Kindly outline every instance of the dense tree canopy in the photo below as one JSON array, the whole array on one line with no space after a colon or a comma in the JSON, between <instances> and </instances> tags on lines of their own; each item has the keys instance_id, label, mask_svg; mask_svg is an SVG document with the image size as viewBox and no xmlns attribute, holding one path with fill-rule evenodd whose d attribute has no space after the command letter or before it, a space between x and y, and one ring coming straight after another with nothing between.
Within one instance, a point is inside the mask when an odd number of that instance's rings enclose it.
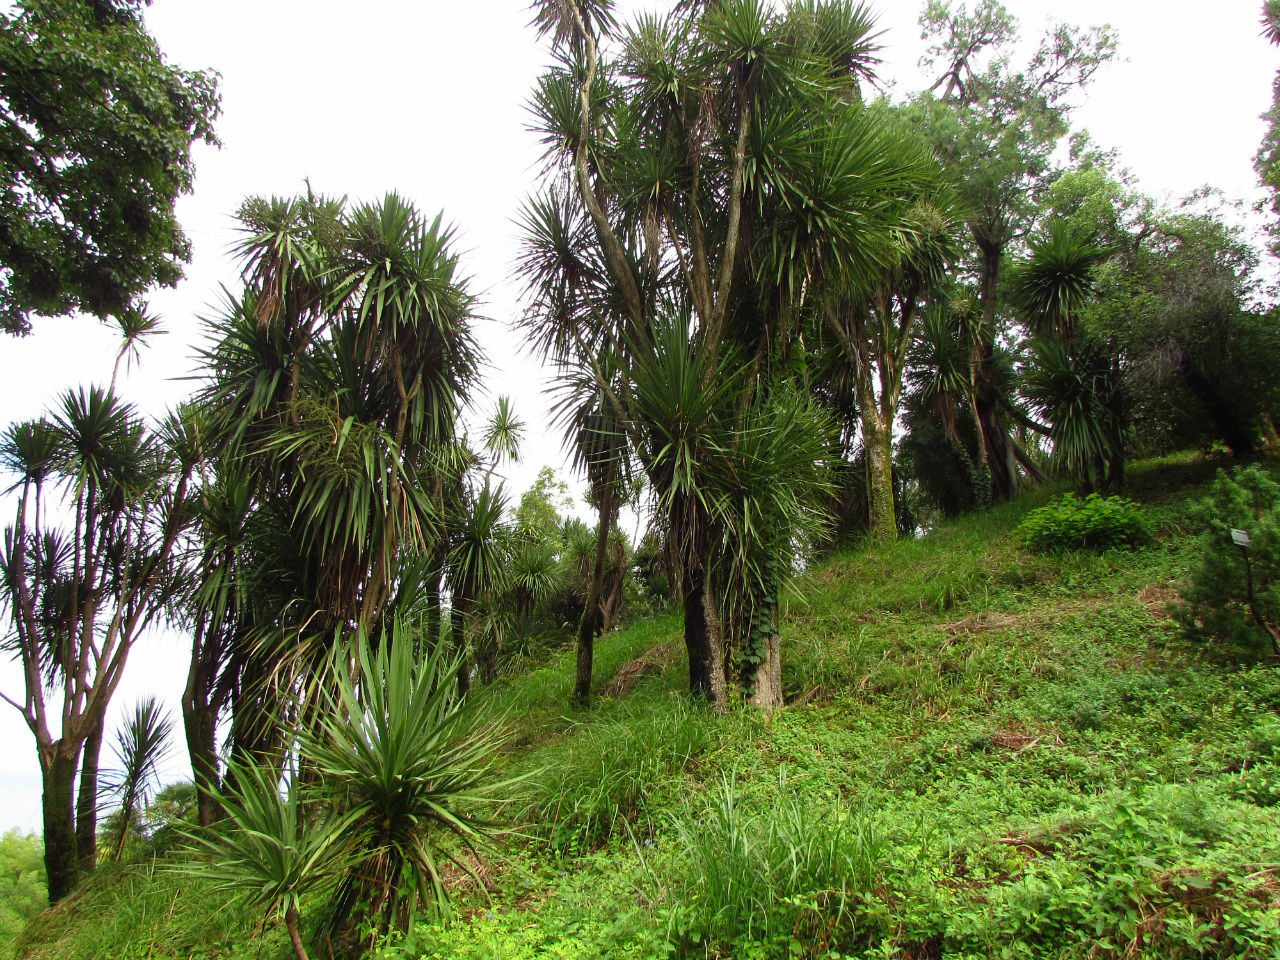
<instances>
[{"instance_id":1,"label":"dense tree canopy","mask_svg":"<svg viewBox=\"0 0 1280 960\"><path fill-rule=\"evenodd\" d=\"M12 15L0 14L0 331L26 333L34 316L57 316L80 310L103 319L142 313L141 295L153 285L174 285L190 255L189 245L174 216L174 200L193 186L192 146L195 141L215 142L212 124L219 110L215 73L182 70L167 63L142 23L143 0L23 0Z\"/></svg>"}]
</instances>

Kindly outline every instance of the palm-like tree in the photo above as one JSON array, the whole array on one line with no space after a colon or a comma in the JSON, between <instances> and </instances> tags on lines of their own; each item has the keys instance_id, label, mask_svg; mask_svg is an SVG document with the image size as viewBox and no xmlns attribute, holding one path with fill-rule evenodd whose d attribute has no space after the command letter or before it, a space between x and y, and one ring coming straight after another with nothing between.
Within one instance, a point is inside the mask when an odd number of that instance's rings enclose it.
<instances>
[{"instance_id":1,"label":"palm-like tree","mask_svg":"<svg viewBox=\"0 0 1280 960\"><path fill-rule=\"evenodd\" d=\"M704 452L731 448L786 371L796 368L794 353L806 294L828 277L861 284L893 259L893 231L910 231L896 199L916 180L921 157L904 155L893 135L860 107L857 83L872 71L875 48L865 10L846 3L800 4L778 15L756 0L686 5L667 17L642 17L626 29L615 28L605 4L552 0L538 5L535 23L553 39L563 64L544 77L533 99L553 185L527 208L524 271L535 303L527 320L534 344L603 397L655 493L680 561L691 688L719 701L724 688L719 585L712 578L721 544L706 507L713 497ZM679 388L689 405L665 425L646 417L666 407L652 375L654 370L681 361L698 373ZM724 404L720 396L732 380L734 397Z\"/></svg>"},{"instance_id":2,"label":"palm-like tree","mask_svg":"<svg viewBox=\"0 0 1280 960\"><path fill-rule=\"evenodd\" d=\"M496 677L504 623L500 603L507 571L503 517L508 503L501 484L496 487L487 482L468 499L466 509L457 526L449 558L448 577L452 592L451 605L454 643L466 663L469 651L474 651L482 683L491 683ZM465 693L470 681L469 668L465 667L459 673L459 680Z\"/></svg>"},{"instance_id":3,"label":"palm-like tree","mask_svg":"<svg viewBox=\"0 0 1280 960\"><path fill-rule=\"evenodd\" d=\"M1050 222L1044 236L1030 243L1030 256L1012 270L1011 284L1013 299L1034 334L1025 380L1027 396L1047 425L1055 455L1066 470L1087 487L1117 485L1123 476L1125 422L1122 374L1117 356L1083 327L1080 317L1093 293L1095 269L1111 255L1061 219Z\"/></svg>"},{"instance_id":4,"label":"palm-like tree","mask_svg":"<svg viewBox=\"0 0 1280 960\"><path fill-rule=\"evenodd\" d=\"M226 890L283 917L297 960L309 960L299 925L303 909L312 897L342 869L341 849L351 817L333 816L304 804L300 778L292 776L282 791L277 768L233 761L229 765L229 786L218 795L219 804L226 816L212 831L188 834L195 846L209 857L175 868L214 882L215 888Z\"/></svg>"},{"instance_id":5,"label":"palm-like tree","mask_svg":"<svg viewBox=\"0 0 1280 960\"><path fill-rule=\"evenodd\" d=\"M864 286L837 285L819 307L824 331L833 338L839 363L832 372L839 375L833 390L847 389L852 393L866 459L870 536L881 543L898 538L892 462L893 429L898 413L909 351L918 337L922 316L941 295L945 271L956 256L959 219L954 203L937 182L938 171L922 163L916 192L902 198L910 228L895 234L896 255ZM903 130L903 144L912 142Z\"/></svg>"},{"instance_id":6,"label":"palm-like tree","mask_svg":"<svg viewBox=\"0 0 1280 960\"><path fill-rule=\"evenodd\" d=\"M116 767L104 780L105 789L120 803L116 814L118 833L112 857L116 862L121 859L130 836L140 833L139 818L159 784L160 767L169 752L169 739L173 725L172 720L164 714L155 698L151 697L138 702L125 724L117 733L117 741L114 747Z\"/></svg>"},{"instance_id":7,"label":"palm-like tree","mask_svg":"<svg viewBox=\"0 0 1280 960\"><path fill-rule=\"evenodd\" d=\"M229 298L205 354L210 375L199 397L209 417L201 538L191 562L209 572L186 606L196 630L188 719L191 752L211 791L218 784L213 757L213 717L231 700L233 745L240 755L270 756L278 746L270 734L291 681L316 669L318 652L354 629L376 637L386 612L407 605L439 575L447 545L446 509L467 459L456 455L458 422L479 364L469 325L473 303L441 218L429 220L393 193L377 203L354 206L312 195L289 200L250 199L241 209L244 294Z\"/></svg>"},{"instance_id":8,"label":"palm-like tree","mask_svg":"<svg viewBox=\"0 0 1280 960\"><path fill-rule=\"evenodd\" d=\"M585 568L582 614L577 629L577 649L574 700L585 705L590 699L595 636L607 627L602 595L608 566L608 550L631 471L631 460L626 429L617 419L616 410L592 378L579 378L576 382L570 381L570 388L559 408L566 431L571 438L574 465L586 474L591 498L598 511L594 548L589 556L582 557Z\"/></svg>"},{"instance_id":9,"label":"palm-like tree","mask_svg":"<svg viewBox=\"0 0 1280 960\"><path fill-rule=\"evenodd\" d=\"M393 928L405 930L419 905L442 911L448 900L441 873L444 861L459 862L441 844L441 835L449 835L471 848L488 837L492 826L479 812L504 785L493 776L494 759L502 741L482 711L462 701L455 679L463 660L447 656L442 646L425 655L416 654L413 635L401 625L392 625L376 650L359 638L330 662L332 678L316 726L304 730L298 747L320 776L318 792L324 806L342 813L348 826L345 845L350 865L343 873L329 918L329 928L348 937L360 918L373 928L367 949ZM352 910L364 911L363 918L352 917ZM357 663L354 678L348 662Z\"/></svg>"},{"instance_id":10,"label":"palm-like tree","mask_svg":"<svg viewBox=\"0 0 1280 960\"><path fill-rule=\"evenodd\" d=\"M9 608L12 632L6 641L21 663L26 688L20 698L3 695L20 712L35 737L42 772L46 862L51 902L66 896L78 882L80 871L95 861L99 753L106 710L120 680L133 640L157 617L180 586L171 563L186 521L194 450L183 424L175 418L151 431L133 409L106 390L91 388L68 393L52 418L10 428L3 440L4 464L17 474L18 499L14 524L6 530L0 560L3 571L3 600ZM58 481L69 529L61 531L45 502L49 479ZM80 795L73 811L74 780L79 767Z\"/></svg>"},{"instance_id":11,"label":"palm-like tree","mask_svg":"<svg viewBox=\"0 0 1280 960\"><path fill-rule=\"evenodd\" d=\"M114 392L122 362L126 365L126 369L139 359L142 347L147 345L147 339L164 333L159 319L144 309L128 309L116 314L113 318L119 328L122 338L122 342L113 367L110 389Z\"/></svg>"},{"instance_id":12,"label":"palm-like tree","mask_svg":"<svg viewBox=\"0 0 1280 960\"><path fill-rule=\"evenodd\" d=\"M307 957L300 925L304 909L321 889L331 892L320 929L328 948L361 957L391 929L405 930L418 907L444 911L448 901L441 873L445 861L458 862L442 839L447 835L471 849L487 839L493 828L481 812L507 784L494 777L495 757L503 739L485 713L461 699L455 679L462 661L448 656L442 646L420 655L410 625L398 620L383 626L380 642L356 632L322 659L315 721L298 729L284 752L297 758L308 775L270 763L230 761L227 782L217 797L227 816L210 830L192 831L189 836L207 857L177 868L208 879L283 917L298 959Z\"/></svg>"}]
</instances>

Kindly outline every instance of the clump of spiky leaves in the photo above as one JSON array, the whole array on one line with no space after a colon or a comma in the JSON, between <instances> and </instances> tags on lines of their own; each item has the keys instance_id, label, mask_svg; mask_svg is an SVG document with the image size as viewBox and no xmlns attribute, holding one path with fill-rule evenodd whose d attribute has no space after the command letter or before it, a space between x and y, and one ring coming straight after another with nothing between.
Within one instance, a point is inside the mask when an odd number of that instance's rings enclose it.
<instances>
[{"instance_id":1,"label":"clump of spiky leaves","mask_svg":"<svg viewBox=\"0 0 1280 960\"><path fill-rule=\"evenodd\" d=\"M343 847L352 816L328 817L321 810L307 811L303 796L305 788L292 770L282 790L280 770L270 766L231 761L225 787L218 798L226 817L211 830L188 835L209 860L180 862L177 869L212 880L219 889L228 890L284 919L298 960L308 960L298 924L303 908L332 878L341 865Z\"/></svg>"},{"instance_id":2,"label":"clump of spiky leaves","mask_svg":"<svg viewBox=\"0 0 1280 960\"><path fill-rule=\"evenodd\" d=\"M396 622L373 643L361 635L335 649L320 680L316 703L287 754L296 757L305 777L264 764L233 763L221 799L228 818L211 832L193 835L213 863L197 870L283 917L300 960L306 956L298 924L304 905L320 889L333 893L320 929L332 950L361 956L392 928L406 929L420 906L441 912L448 903L442 865L448 861L467 871L458 854L490 836L493 826L477 813L504 785L493 777L495 753L503 741L489 717L460 699L457 689L458 660L447 661L441 649L419 656L412 631Z\"/></svg>"},{"instance_id":3,"label":"clump of spiky leaves","mask_svg":"<svg viewBox=\"0 0 1280 960\"><path fill-rule=\"evenodd\" d=\"M105 777L103 784L109 794L118 799L120 805L115 818L116 833L112 856L117 862L121 859L130 836L142 835L141 815L159 782L159 769L169 752L173 722L153 696L139 701L125 724L118 732L114 749L116 768Z\"/></svg>"},{"instance_id":4,"label":"clump of spiky leaves","mask_svg":"<svg viewBox=\"0 0 1280 960\"><path fill-rule=\"evenodd\" d=\"M348 859L325 928L335 941L359 951L353 939L356 928L368 930L373 941L393 928L406 929L419 907L442 912L448 904L442 865L448 861L467 871L458 854L491 836L493 824L478 814L510 781L499 783L494 776L495 756L504 739L492 719L458 694L459 660L446 660L442 647L420 657L411 632L398 624L384 633L376 650L360 640L331 660L331 687L322 697L315 724L299 736L299 751L317 775L316 791L321 804L340 813L347 824L343 858Z\"/></svg>"}]
</instances>

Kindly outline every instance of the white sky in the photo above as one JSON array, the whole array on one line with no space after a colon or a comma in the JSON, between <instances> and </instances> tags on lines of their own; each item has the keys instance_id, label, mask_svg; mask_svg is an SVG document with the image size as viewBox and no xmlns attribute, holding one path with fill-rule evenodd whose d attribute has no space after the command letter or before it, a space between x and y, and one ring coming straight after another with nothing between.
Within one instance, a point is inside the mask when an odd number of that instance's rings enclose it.
<instances>
[{"instance_id":1,"label":"white sky","mask_svg":"<svg viewBox=\"0 0 1280 960\"><path fill-rule=\"evenodd\" d=\"M491 365L487 378L490 394L509 393L531 428L525 464L511 471L512 490L526 489L542 464L562 465L559 443L545 428L544 378L535 361L519 353L518 335L508 324L518 316L518 287L508 279L517 250L513 215L533 184L540 147L526 130L525 100L548 57L529 28L526 0L336 2L331 0L154 0L146 20L169 60L186 68L212 68L222 73L221 149L198 147L196 191L179 202L179 216L194 245L194 260L180 286L151 298L167 329L123 383L126 396L157 412L188 393L192 348L222 284L234 288L237 274L226 252L234 237L231 215L246 194L297 194L308 177L315 190L363 201L396 189L429 214L439 210L458 227L457 247L487 317L479 335ZM1280 54L1259 38L1261 0L1222 0L1210 7L1181 0L1005 0L1028 38L1039 36L1051 12L1081 25L1110 23L1120 35L1120 60L1100 70L1074 120L1103 147L1113 147L1149 193L1178 196L1208 182L1237 198L1256 198L1252 163ZM109 380L117 344L106 328L85 319L36 320L34 336L20 340L0 335L0 425L38 415L69 386ZM32 738L16 712L0 703L0 829L40 830L39 779ZM117 717L148 692L165 698L181 731L177 702L186 671L182 638L161 635L136 649L113 708ZM905 92L924 86L914 66L923 48L916 20L922 2L880 2L886 61L881 73ZM19 693L17 671L0 665L0 690ZM622 12L664 7L662 0L619 0ZM179 732L172 778L190 776Z\"/></svg>"}]
</instances>

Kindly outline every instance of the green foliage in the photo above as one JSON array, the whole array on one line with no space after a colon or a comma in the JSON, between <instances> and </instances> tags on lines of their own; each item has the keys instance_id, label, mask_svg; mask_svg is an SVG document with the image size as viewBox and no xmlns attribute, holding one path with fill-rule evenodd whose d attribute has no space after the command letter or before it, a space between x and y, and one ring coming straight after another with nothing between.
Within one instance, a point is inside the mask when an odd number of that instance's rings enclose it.
<instances>
[{"instance_id":1,"label":"green foliage","mask_svg":"<svg viewBox=\"0 0 1280 960\"><path fill-rule=\"evenodd\" d=\"M1069 492L1058 500L1030 512L1018 527L1018 534L1024 546L1038 551L1104 550L1116 547L1134 547L1147 543L1152 537L1150 525L1135 502L1121 497L1103 497L1095 493L1082 499Z\"/></svg>"},{"instance_id":2,"label":"green foliage","mask_svg":"<svg viewBox=\"0 0 1280 960\"><path fill-rule=\"evenodd\" d=\"M1260 184L1269 192L1272 212L1280 215L1280 70L1272 81L1272 102L1270 107L1261 117L1267 121L1267 128L1254 160L1254 165ZM1280 5L1274 0L1265 0L1263 7L1263 34L1272 45L1280 45ZM1280 240L1277 236L1278 224L1274 222L1269 225L1272 236L1272 251L1280 250Z\"/></svg>"},{"instance_id":3,"label":"green foliage","mask_svg":"<svg viewBox=\"0 0 1280 960\"><path fill-rule=\"evenodd\" d=\"M1122 957L1141 950L1143 955L1176 957L1270 955L1280 936L1280 921L1271 906L1270 870L1256 867L1274 846L1267 833L1273 826L1248 808L1191 788L1173 785L1131 798L1106 797L1049 825L1047 829L1011 838L1024 860L1016 877L988 900L982 917L971 911L956 918L948 940L1008 944L1003 955L1013 957Z\"/></svg>"},{"instance_id":4,"label":"green foliage","mask_svg":"<svg viewBox=\"0 0 1280 960\"><path fill-rule=\"evenodd\" d=\"M395 629L374 652L365 643L331 660L333 692L322 696L316 727L302 730L298 750L319 776L313 797L341 820L343 873L328 926L339 933L345 932L349 911L356 910L384 936L390 928L405 929L417 909L445 910L448 898L441 875L446 862L457 862L447 838L472 849L490 835L493 829L478 811L506 786L494 777L494 757L503 737L475 703L460 700L455 683L460 664L444 660L442 646L418 660L413 637L407 630ZM347 665L349 656L357 666L354 678Z\"/></svg>"},{"instance_id":5,"label":"green foliage","mask_svg":"<svg viewBox=\"0 0 1280 960\"><path fill-rule=\"evenodd\" d=\"M1164 209L1138 197L1127 199L1126 224L1113 240L1122 253L1096 269L1096 298L1081 318L1093 337L1124 357L1124 389L1137 437L1151 449L1166 450L1222 441L1237 457L1251 453L1256 446L1259 415L1276 410L1280 397L1274 372L1280 359L1280 327L1256 305L1265 300L1259 253L1245 230L1238 224L1239 212L1208 188Z\"/></svg>"},{"instance_id":6,"label":"green foliage","mask_svg":"<svg viewBox=\"0 0 1280 960\"><path fill-rule=\"evenodd\" d=\"M377 960L599 960L663 960L671 955L663 926L656 922L634 873L637 865L624 849L616 848L580 854L571 863L560 859L549 860L537 849L512 859L492 882L501 887L492 898L475 901L466 916L427 925L419 925L402 938L394 938L375 955ZM554 888L554 905L542 901L532 910L528 901L550 886ZM601 903L609 903L609 910L600 910Z\"/></svg>"},{"instance_id":7,"label":"green foliage","mask_svg":"<svg viewBox=\"0 0 1280 960\"><path fill-rule=\"evenodd\" d=\"M246 960L258 956L275 960L287 955L282 931L262 930L261 913L244 909L194 868L187 874L166 869L150 858L134 864L102 863L71 899L35 918L17 940L16 953L23 957L57 957L63 960L192 960Z\"/></svg>"},{"instance_id":8,"label":"green foliage","mask_svg":"<svg viewBox=\"0 0 1280 960\"><path fill-rule=\"evenodd\" d=\"M783 771L764 811L749 813L734 776L723 777L715 790L710 808L697 817L683 816L673 822L679 851L670 862L671 885L679 891L669 921L673 938L686 947L696 944L728 946L732 955L781 956L799 948L818 952L829 946L851 948L853 939L861 936L862 902L882 881L885 863L884 841L867 806L820 803L791 787Z\"/></svg>"},{"instance_id":9,"label":"green foliage","mask_svg":"<svg viewBox=\"0 0 1280 960\"><path fill-rule=\"evenodd\" d=\"M228 770L229 784L218 797L227 817L209 832L191 832L190 837L209 860L177 863L177 870L213 881L216 889L225 890L292 922L341 866L338 854L350 817L318 817L319 811L305 812L301 784L294 774L282 791L278 772L270 767L232 761Z\"/></svg>"},{"instance_id":10,"label":"green foliage","mask_svg":"<svg viewBox=\"0 0 1280 960\"><path fill-rule=\"evenodd\" d=\"M32 315L57 316L80 310L102 318L141 314L140 296L154 284L174 285L181 276L180 264L190 259L190 247L173 213L176 197L191 190L194 171L190 148L194 142L217 143L211 127L219 109L215 73L180 70L167 63L143 24L142 0L26 0L0 16L0 151L5 158L0 183L0 331L26 333Z\"/></svg>"},{"instance_id":11,"label":"green foliage","mask_svg":"<svg viewBox=\"0 0 1280 960\"><path fill-rule=\"evenodd\" d=\"M1280 652L1280 486L1258 466L1238 469L1231 477L1221 470L1209 496L1195 513L1194 520L1203 533L1177 615L1188 635L1196 639L1225 641L1229 644L1267 648ZM1245 549L1233 542L1233 530L1243 531L1250 543Z\"/></svg>"},{"instance_id":12,"label":"green foliage","mask_svg":"<svg viewBox=\"0 0 1280 960\"><path fill-rule=\"evenodd\" d=\"M299 765L309 776L288 770L282 790L280 769L265 763L233 763L220 799L228 818L211 830L188 833L211 863L181 866L283 916L292 936L305 909L321 890L328 896L323 928L326 939L354 955L393 929L405 930L420 906L433 912L446 910L447 894L441 877L445 861L458 862L450 838L471 849L490 834L490 826L476 811L501 785L493 775L493 757L501 742L483 713L460 700L456 683L460 661L445 662L441 647L417 660L413 635L398 624L373 652L363 640L337 648L329 663L313 726L299 732L295 746Z\"/></svg>"},{"instance_id":13,"label":"green foliage","mask_svg":"<svg viewBox=\"0 0 1280 960\"><path fill-rule=\"evenodd\" d=\"M569 749L559 749L533 774L529 786L530 802L521 816L559 848L597 845L651 806L713 742L714 734L704 710L681 699L665 697L658 700L644 699L626 705L614 715L588 718L574 723L568 732Z\"/></svg>"},{"instance_id":14,"label":"green foliage","mask_svg":"<svg viewBox=\"0 0 1280 960\"><path fill-rule=\"evenodd\" d=\"M107 792L120 803L115 819L112 858L120 861L129 838L143 835L142 816L152 793L158 787L160 766L170 751L169 739L174 721L163 713L155 696L138 701L132 715L117 733L117 741L113 748L117 767L105 777L103 784Z\"/></svg>"},{"instance_id":15,"label":"green foliage","mask_svg":"<svg viewBox=\"0 0 1280 960\"><path fill-rule=\"evenodd\" d=\"M521 495L515 514L516 529L521 536L531 539L557 539L571 506L569 485L557 476L556 471L550 467L542 467L533 485Z\"/></svg>"},{"instance_id":16,"label":"green foliage","mask_svg":"<svg viewBox=\"0 0 1280 960\"><path fill-rule=\"evenodd\" d=\"M0 960L9 960L13 956L12 943L28 922L44 909L47 903L44 881L43 848L39 838L33 834L24 836L11 829L0 838Z\"/></svg>"}]
</instances>

